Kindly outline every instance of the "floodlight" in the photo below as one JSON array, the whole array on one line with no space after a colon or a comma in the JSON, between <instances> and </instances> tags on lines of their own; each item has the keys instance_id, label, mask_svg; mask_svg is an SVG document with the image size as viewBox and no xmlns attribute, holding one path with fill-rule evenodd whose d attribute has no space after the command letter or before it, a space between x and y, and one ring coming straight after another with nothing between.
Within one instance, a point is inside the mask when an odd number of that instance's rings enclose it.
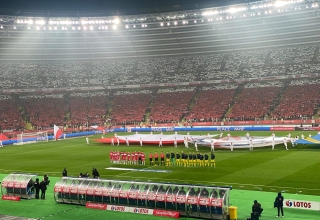
<instances>
[{"instance_id":1,"label":"floodlight","mask_svg":"<svg viewBox=\"0 0 320 220\"><path fill-rule=\"evenodd\" d=\"M116 24L119 24L120 22L119 18L116 18L116 20L115 18L113 22Z\"/></svg>"},{"instance_id":2,"label":"floodlight","mask_svg":"<svg viewBox=\"0 0 320 220\"><path fill-rule=\"evenodd\" d=\"M136 25L132 26L135 28L136 28Z\"/></svg>"},{"instance_id":3,"label":"floodlight","mask_svg":"<svg viewBox=\"0 0 320 220\"><path fill-rule=\"evenodd\" d=\"M118 26L114 25L111 27L115 30L118 28L116 27Z\"/></svg>"},{"instance_id":4,"label":"floodlight","mask_svg":"<svg viewBox=\"0 0 320 220\"><path fill-rule=\"evenodd\" d=\"M175 20L174 25L177 25L177 22Z\"/></svg>"},{"instance_id":5,"label":"floodlight","mask_svg":"<svg viewBox=\"0 0 320 220\"><path fill-rule=\"evenodd\" d=\"M54 27L54 30L57 30L57 27Z\"/></svg>"},{"instance_id":6,"label":"floodlight","mask_svg":"<svg viewBox=\"0 0 320 220\"><path fill-rule=\"evenodd\" d=\"M144 24L142 24L142 27L144 27Z\"/></svg>"},{"instance_id":7,"label":"floodlight","mask_svg":"<svg viewBox=\"0 0 320 220\"><path fill-rule=\"evenodd\" d=\"M46 27L43 27L43 30L46 30Z\"/></svg>"},{"instance_id":8,"label":"floodlight","mask_svg":"<svg viewBox=\"0 0 320 220\"><path fill-rule=\"evenodd\" d=\"M161 23L160 22L160 26L163 26L165 24Z\"/></svg>"},{"instance_id":9,"label":"floodlight","mask_svg":"<svg viewBox=\"0 0 320 220\"><path fill-rule=\"evenodd\" d=\"M90 26L90 30L93 30L93 28L94 27Z\"/></svg>"},{"instance_id":10,"label":"floodlight","mask_svg":"<svg viewBox=\"0 0 320 220\"><path fill-rule=\"evenodd\" d=\"M75 30L75 27L72 27L72 30Z\"/></svg>"},{"instance_id":11,"label":"floodlight","mask_svg":"<svg viewBox=\"0 0 320 220\"><path fill-rule=\"evenodd\" d=\"M37 19L36 24L43 25L45 24L45 20L38 20Z\"/></svg>"},{"instance_id":12,"label":"floodlight","mask_svg":"<svg viewBox=\"0 0 320 220\"><path fill-rule=\"evenodd\" d=\"M289 3L285 1L281 1L279 0L275 2L274 5L276 7L280 7L285 5Z\"/></svg>"},{"instance_id":13,"label":"floodlight","mask_svg":"<svg viewBox=\"0 0 320 220\"><path fill-rule=\"evenodd\" d=\"M200 20L203 22L204 22L204 20Z\"/></svg>"},{"instance_id":14,"label":"floodlight","mask_svg":"<svg viewBox=\"0 0 320 220\"><path fill-rule=\"evenodd\" d=\"M16 29L16 26L14 26L13 29Z\"/></svg>"},{"instance_id":15,"label":"floodlight","mask_svg":"<svg viewBox=\"0 0 320 220\"><path fill-rule=\"evenodd\" d=\"M28 27L28 30L30 30L30 27Z\"/></svg>"},{"instance_id":16,"label":"floodlight","mask_svg":"<svg viewBox=\"0 0 320 220\"><path fill-rule=\"evenodd\" d=\"M127 25L124 27L129 28L129 26Z\"/></svg>"},{"instance_id":17,"label":"floodlight","mask_svg":"<svg viewBox=\"0 0 320 220\"><path fill-rule=\"evenodd\" d=\"M60 28L63 30L64 30L64 27Z\"/></svg>"},{"instance_id":18,"label":"floodlight","mask_svg":"<svg viewBox=\"0 0 320 220\"><path fill-rule=\"evenodd\" d=\"M38 31L40 29L38 25L36 28Z\"/></svg>"},{"instance_id":19,"label":"floodlight","mask_svg":"<svg viewBox=\"0 0 320 220\"><path fill-rule=\"evenodd\" d=\"M101 28L102 27L97 28L100 30Z\"/></svg>"},{"instance_id":20,"label":"floodlight","mask_svg":"<svg viewBox=\"0 0 320 220\"><path fill-rule=\"evenodd\" d=\"M49 30L52 30L52 27L49 27Z\"/></svg>"},{"instance_id":21,"label":"floodlight","mask_svg":"<svg viewBox=\"0 0 320 220\"><path fill-rule=\"evenodd\" d=\"M108 29L108 26L105 26L105 29Z\"/></svg>"},{"instance_id":22,"label":"floodlight","mask_svg":"<svg viewBox=\"0 0 320 220\"><path fill-rule=\"evenodd\" d=\"M197 23L196 19L195 21L194 19L194 23Z\"/></svg>"},{"instance_id":23,"label":"floodlight","mask_svg":"<svg viewBox=\"0 0 320 220\"><path fill-rule=\"evenodd\" d=\"M170 26L170 22L168 22L167 25Z\"/></svg>"},{"instance_id":24,"label":"floodlight","mask_svg":"<svg viewBox=\"0 0 320 220\"><path fill-rule=\"evenodd\" d=\"M145 24L145 27L147 27L147 24Z\"/></svg>"},{"instance_id":25,"label":"floodlight","mask_svg":"<svg viewBox=\"0 0 320 220\"><path fill-rule=\"evenodd\" d=\"M82 28L85 30L88 28L86 27Z\"/></svg>"},{"instance_id":26,"label":"floodlight","mask_svg":"<svg viewBox=\"0 0 320 220\"><path fill-rule=\"evenodd\" d=\"M104 26L102 26L102 29L104 29Z\"/></svg>"},{"instance_id":27,"label":"floodlight","mask_svg":"<svg viewBox=\"0 0 320 220\"><path fill-rule=\"evenodd\" d=\"M81 30L81 27L78 27L78 30Z\"/></svg>"}]
</instances>

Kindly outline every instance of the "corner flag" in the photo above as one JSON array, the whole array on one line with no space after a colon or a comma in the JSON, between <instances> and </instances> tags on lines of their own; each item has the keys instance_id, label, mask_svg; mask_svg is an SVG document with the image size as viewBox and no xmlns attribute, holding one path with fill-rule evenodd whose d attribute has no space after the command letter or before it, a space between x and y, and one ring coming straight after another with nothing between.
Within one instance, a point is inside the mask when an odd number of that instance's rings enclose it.
<instances>
[{"instance_id":1,"label":"corner flag","mask_svg":"<svg viewBox=\"0 0 320 220\"><path fill-rule=\"evenodd\" d=\"M58 126L54 125L54 136L55 140L58 140L62 135L62 131Z\"/></svg>"}]
</instances>

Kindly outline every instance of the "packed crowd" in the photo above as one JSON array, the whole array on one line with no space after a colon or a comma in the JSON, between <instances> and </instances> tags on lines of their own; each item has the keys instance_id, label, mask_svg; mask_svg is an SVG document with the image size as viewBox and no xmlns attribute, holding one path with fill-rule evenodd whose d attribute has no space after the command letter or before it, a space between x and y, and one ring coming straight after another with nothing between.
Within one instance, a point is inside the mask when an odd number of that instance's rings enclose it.
<instances>
[{"instance_id":1,"label":"packed crowd","mask_svg":"<svg viewBox=\"0 0 320 220\"><path fill-rule=\"evenodd\" d=\"M0 72L0 89L21 88L56 88L92 86L124 85L190 82L212 80L219 80L245 78L276 76L290 75L312 73L320 73L320 58L314 56L319 53L319 49L314 46L301 47L273 50L267 50L226 54L221 54L201 56L190 56L171 58L163 58L139 60L113 61L85 62L61 63L3 63Z\"/></svg>"},{"instance_id":2,"label":"packed crowd","mask_svg":"<svg viewBox=\"0 0 320 220\"><path fill-rule=\"evenodd\" d=\"M165 123L178 122L184 117L189 121L217 121L227 117L233 120L252 120L270 117L278 119L301 119L301 117L310 117L317 113L320 103L320 96L318 88L320 82L319 78L301 78L289 80L275 81L250 82L242 84L217 84L193 86L189 87L183 86L173 88L145 89L124 89L107 92L103 91L70 93L19 95L0 95L0 107L1 111L0 126L2 130L22 128L25 122L31 122L34 128L45 127L51 127L53 123L71 126L78 126L88 124L104 125L109 120L117 124L139 124L143 122Z\"/></svg>"}]
</instances>

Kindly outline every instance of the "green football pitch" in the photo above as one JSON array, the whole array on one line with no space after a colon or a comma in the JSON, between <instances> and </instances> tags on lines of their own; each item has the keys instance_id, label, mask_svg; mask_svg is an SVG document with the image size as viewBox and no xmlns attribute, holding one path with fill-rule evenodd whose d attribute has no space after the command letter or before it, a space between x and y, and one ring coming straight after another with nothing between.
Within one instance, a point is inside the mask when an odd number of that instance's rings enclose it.
<instances>
[{"instance_id":1,"label":"green football pitch","mask_svg":"<svg viewBox=\"0 0 320 220\"><path fill-rule=\"evenodd\" d=\"M48 190L47 201L24 201L20 202L0 201L0 214L5 214L37 218L60 219L83 219L88 218L101 219L105 212L85 209L84 207L60 204L56 204L53 198L53 183L58 180L65 166L69 176L77 176L81 173L91 172L93 167L97 168L100 174L100 178L124 180L131 180L193 184L199 184L223 186L232 186L230 199L232 204L239 207L239 219L247 219L253 199L264 201L270 206L270 216L275 216L276 212L272 208L272 202L277 192L281 191L293 198L315 201L319 201L320 191L319 185L320 179L320 147L299 145L293 149L290 144L287 152L283 145L277 145L272 152L271 147L256 148L252 151L245 149L236 149L232 152L227 149L216 149L216 168L208 167L154 166L150 167L148 163L148 152L171 151L194 152L194 148L186 149L182 144L176 148L169 146L160 147L156 146L113 146L93 142L102 135L90 136L90 144L86 145L85 137L17 146L12 145L0 149L0 181L7 174L14 172L37 173L41 179L44 174L48 174L52 182ZM118 165L110 164L109 157L110 150L142 151L146 152L146 166L126 165ZM290 210L291 219L317 219L313 212ZM109 218L125 219L129 218L138 219L150 219L150 216L139 216L130 214L107 212ZM166 170L171 171L166 173L152 172L137 172L125 170L109 170L108 167L133 168L159 170ZM270 136L272 132L249 132L253 136ZM292 135L315 135L317 132L291 132ZM200 153L210 152L210 147L198 146ZM246 132L229 132L233 136L244 136ZM285 136L290 132L276 132L276 136ZM192 135L206 134L206 132L191 132ZM302 212L305 218L297 218ZM130 133L120 133L117 135L127 135ZM269 215L265 206L265 215ZM114 135L110 133L104 137Z\"/></svg>"}]
</instances>

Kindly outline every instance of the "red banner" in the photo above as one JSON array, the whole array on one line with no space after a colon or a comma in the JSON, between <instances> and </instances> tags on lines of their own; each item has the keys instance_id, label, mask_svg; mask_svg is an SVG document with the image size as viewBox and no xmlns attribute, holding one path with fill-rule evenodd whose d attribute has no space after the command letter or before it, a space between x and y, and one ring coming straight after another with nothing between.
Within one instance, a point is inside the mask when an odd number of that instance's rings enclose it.
<instances>
[{"instance_id":1,"label":"red banner","mask_svg":"<svg viewBox=\"0 0 320 220\"><path fill-rule=\"evenodd\" d=\"M86 204L86 208L94 209L105 210L107 209L107 205L106 204L102 204L98 203L87 202Z\"/></svg>"},{"instance_id":2,"label":"red banner","mask_svg":"<svg viewBox=\"0 0 320 220\"><path fill-rule=\"evenodd\" d=\"M2 200L19 201L20 201L20 197L16 196L9 196L3 195L2 198Z\"/></svg>"},{"instance_id":3,"label":"red banner","mask_svg":"<svg viewBox=\"0 0 320 220\"><path fill-rule=\"evenodd\" d=\"M156 216L161 216L173 218L178 218L180 217L180 213L175 211L159 210L153 210L153 215Z\"/></svg>"}]
</instances>

